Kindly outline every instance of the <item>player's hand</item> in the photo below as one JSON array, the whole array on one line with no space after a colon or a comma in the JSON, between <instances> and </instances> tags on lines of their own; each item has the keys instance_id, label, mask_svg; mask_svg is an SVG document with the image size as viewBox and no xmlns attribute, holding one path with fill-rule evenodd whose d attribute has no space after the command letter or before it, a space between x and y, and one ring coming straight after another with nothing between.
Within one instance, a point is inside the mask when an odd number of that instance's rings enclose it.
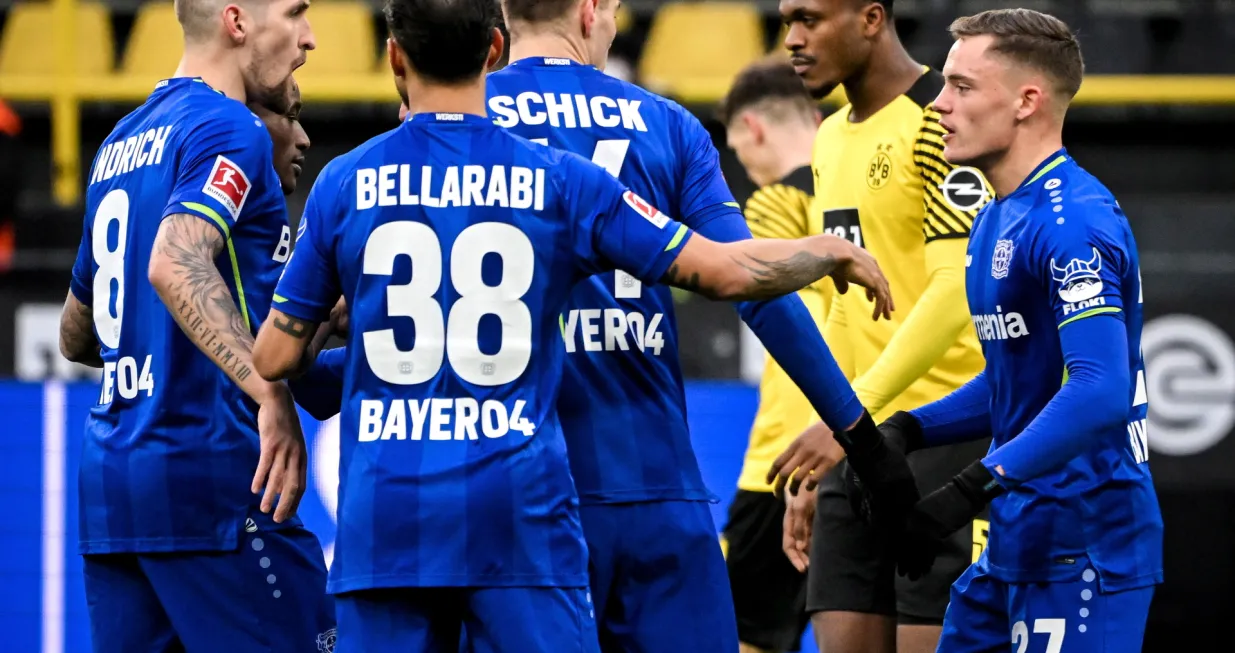
<instances>
[{"instance_id":1,"label":"player's hand","mask_svg":"<svg viewBox=\"0 0 1235 653\"><path fill-rule=\"evenodd\" d=\"M851 472L855 477L859 493L868 504L855 503L851 496L851 505L855 506L855 514L866 519L871 523L896 530L900 529L906 517L920 498L915 479L906 459L905 453L890 445L867 413L854 427L835 438L844 447Z\"/></svg>"},{"instance_id":2,"label":"player's hand","mask_svg":"<svg viewBox=\"0 0 1235 653\"><path fill-rule=\"evenodd\" d=\"M972 522L992 499L1003 492L1003 488L978 460L969 466L944 486L920 500L906 518L903 535L897 541L897 566L899 574L914 581L928 573L951 535Z\"/></svg>"},{"instance_id":3,"label":"player's hand","mask_svg":"<svg viewBox=\"0 0 1235 653\"><path fill-rule=\"evenodd\" d=\"M295 515L306 485L307 457L306 446L299 419L291 394L282 383L280 388L258 407L258 421L260 444L260 457L251 488L254 494L264 493L260 506L261 512L269 514L274 510L274 521L279 524ZM277 509L275 505L276 494L278 498Z\"/></svg>"},{"instance_id":4,"label":"player's hand","mask_svg":"<svg viewBox=\"0 0 1235 653\"><path fill-rule=\"evenodd\" d=\"M348 309L345 298L340 297L334 308L330 312L329 322L333 333L342 338L346 338L348 334L349 324L349 316Z\"/></svg>"},{"instance_id":5,"label":"player's hand","mask_svg":"<svg viewBox=\"0 0 1235 653\"><path fill-rule=\"evenodd\" d=\"M809 566L809 558L813 521L817 503L817 494L815 490L809 489L787 497L785 515L783 523L782 549L793 566L800 572L805 573Z\"/></svg>"},{"instance_id":6,"label":"player's hand","mask_svg":"<svg viewBox=\"0 0 1235 653\"><path fill-rule=\"evenodd\" d=\"M878 429L887 445L895 452L905 456L923 447L921 427L918 421L909 412L899 411L879 425ZM873 523L873 513L870 494L850 464L843 473L846 494L854 514L867 523Z\"/></svg>"},{"instance_id":7,"label":"player's hand","mask_svg":"<svg viewBox=\"0 0 1235 653\"><path fill-rule=\"evenodd\" d=\"M836 441L831 430L822 422L818 422L799 435L773 463L766 477L767 482L773 484L773 490L776 497L781 497L787 482L790 495L797 495L801 486L805 483L805 488L810 491L816 488L820 479L833 469L844 457L844 451Z\"/></svg>"},{"instance_id":8,"label":"player's hand","mask_svg":"<svg viewBox=\"0 0 1235 653\"><path fill-rule=\"evenodd\" d=\"M840 238L847 247L839 260L847 262L837 267L830 275L838 292L842 294L847 293L849 284L853 283L865 288L867 298L875 304L872 319L877 320L881 317L890 320L895 306L888 280L884 275L874 257L866 250Z\"/></svg>"}]
</instances>

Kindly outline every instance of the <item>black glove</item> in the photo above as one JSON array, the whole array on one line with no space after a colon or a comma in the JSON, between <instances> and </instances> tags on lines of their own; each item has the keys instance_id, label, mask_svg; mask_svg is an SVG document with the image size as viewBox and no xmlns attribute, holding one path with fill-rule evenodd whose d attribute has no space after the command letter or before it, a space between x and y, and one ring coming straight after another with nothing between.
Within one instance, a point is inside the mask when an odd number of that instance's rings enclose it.
<instances>
[{"instance_id":1,"label":"black glove","mask_svg":"<svg viewBox=\"0 0 1235 653\"><path fill-rule=\"evenodd\" d=\"M897 546L898 573L915 581L928 572L945 543L951 535L971 522L991 500L1003 493L1004 489L980 461L976 461L966 468L946 485L922 499L909 514L904 531Z\"/></svg>"},{"instance_id":2,"label":"black glove","mask_svg":"<svg viewBox=\"0 0 1235 653\"><path fill-rule=\"evenodd\" d=\"M887 445L894 451L906 456L922 447L923 443L920 423L906 411L899 411L880 424L878 429ZM870 493L866 491L861 479L855 472L851 464L846 469L844 476L846 493L854 514L867 523L872 523L874 517L872 513Z\"/></svg>"},{"instance_id":3,"label":"black glove","mask_svg":"<svg viewBox=\"0 0 1235 653\"><path fill-rule=\"evenodd\" d=\"M876 520L899 529L905 517L917 502L920 497L914 477L903 452L890 445L868 414L864 415L853 429L835 434L836 439L846 451L848 469L846 476L853 476L854 486L851 490L851 506L855 496L867 505L858 515L870 521Z\"/></svg>"}]
</instances>

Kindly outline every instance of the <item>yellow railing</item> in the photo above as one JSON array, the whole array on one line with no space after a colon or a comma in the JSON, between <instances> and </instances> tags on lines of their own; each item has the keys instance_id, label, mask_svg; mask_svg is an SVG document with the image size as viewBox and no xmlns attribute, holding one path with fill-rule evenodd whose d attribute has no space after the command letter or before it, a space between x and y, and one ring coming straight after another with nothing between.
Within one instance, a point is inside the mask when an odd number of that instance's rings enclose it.
<instances>
[{"instance_id":1,"label":"yellow railing","mask_svg":"<svg viewBox=\"0 0 1235 653\"><path fill-rule=\"evenodd\" d=\"M92 102L126 102L135 104L144 100L157 80L118 74L84 78L76 72L76 22L74 18L78 0L51 0L57 27L54 36L57 74L53 78L0 76L0 96L7 100L49 103L51 109L54 199L62 206L75 206L81 197L80 104ZM1079 105L1235 105L1235 76L1110 76L1094 75L1086 79L1075 102ZM329 103L394 103L397 99L389 73L376 71L366 75L336 77L305 74L299 80L305 101ZM714 103L727 89L712 83L696 86L682 84L679 99L688 103ZM834 106L844 102L843 92L839 90L826 100Z\"/></svg>"}]
</instances>

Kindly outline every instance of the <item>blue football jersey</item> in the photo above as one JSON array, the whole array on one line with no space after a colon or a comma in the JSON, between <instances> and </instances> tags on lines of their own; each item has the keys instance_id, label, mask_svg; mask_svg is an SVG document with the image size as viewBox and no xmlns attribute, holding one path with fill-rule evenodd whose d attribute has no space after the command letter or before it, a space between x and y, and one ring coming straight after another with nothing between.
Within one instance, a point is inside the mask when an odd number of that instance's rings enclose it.
<instances>
[{"instance_id":1,"label":"blue football jersey","mask_svg":"<svg viewBox=\"0 0 1235 653\"><path fill-rule=\"evenodd\" d=\"M228 244L215 262L253 332L268 312L273 290L291 246L285 203L273 165L271 138L262 122L240 102L226 97L198 79L178 78L160 82L146 102L120 121L99 150L88 177L84 231L71 282L72 293L91 308L104 366L100 398L88 417L80 470L80 549L84 553L233 549L247 516L274 525L253 508L258 500L249 490L259 455L255 404L184 334L147 279L151 250L162 219L173 214L193 214L219 230Z\"/></svg>"},{"instance_id":2,"label":"blue football jersey","mask_svg":"<svg viewBox=\"0 0 1235 653\"><path fill-rule=\"evenodd\" d=\"M421 114L328 164L315 183L303 214L306 226L276 292L276 308L301 319L325 320L339 293L348 301L350 322L344 366L337 538L329 584L331 592L400 586L586 586L588 566L572 480L555 404L563 376L559 316L572 286L591 274L619 266L646 284L658 281L690 236L689 230L648 205L603 170L572 154L530 143L473 114Z\"/></svg>"},{"instance_id":3,"label":"blue football jersey","mask_svg":"<svg viewBox=\"0 0 1235 653\"><path fill-rule=\"evenodd\" d=\"M713 496L704 484L689 436L673 297L668 286L642 283L626 270L596 275L577 286L561 316L560 327L566 350L566 368L559 410L577 488L584 504L664 499L712 500ZM702 124L683 107L590 66L563 59L539 57L519 60L488 77L489 112L497 124L521 136L590 158L650 203L697 231L710 208L735 203L721 173L718 154Z\"/></svg>"},{"instance_id":4,"label":"blue football jersey","mask_svg":"<svg viewBox=\"0 0 1235 653\"><path fill-rule=\"evenodd\" d=\"M992 503L988 558L993 575L1006 582L1056 581L1075 574L1068 561L1087 555L1106 589L1123 589L1161 582L1163 524L1149 468L1146 434L1147 402L1141 344L1143 304L1137 248L1129 225L1117 202L1102 184L1061 151L1044 162L1017 191L990 203L978 216L969 243L966 282L970 310L987 361L985 373L992 394L991 415L995 449L1026 428L1067 381L1059 331L1082 319L1120 319L1126 328L1131 385L1127 390L1127 423L1107 433L1079 433L1074 437L1092 439L1095 444L1060 470L1015 486Z\"/></svg>"}]
</instances>

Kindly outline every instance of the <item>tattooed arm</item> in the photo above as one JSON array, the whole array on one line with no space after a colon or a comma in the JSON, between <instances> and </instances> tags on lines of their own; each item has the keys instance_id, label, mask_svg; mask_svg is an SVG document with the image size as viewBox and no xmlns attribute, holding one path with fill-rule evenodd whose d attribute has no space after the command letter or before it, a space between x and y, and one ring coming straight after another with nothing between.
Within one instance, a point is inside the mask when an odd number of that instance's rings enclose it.
<instances>
[{"instance_id":1,"label":"tattooed arm","mask_svg":"<svg viewBox=\"0 0 1235 653\"><path fill-rule=\"evenodd\" d=\"M225 246L225 240L220 232L201 218L186 214L170 215L162 221L153 246L148 272L149 280L185 334L248 395L260 404L289 392L286 385L270 383L253 373L252 350L254 339L236 302L215 264L215 259Z\"/></svg>"},{"instance_id":2,"label":"tattooed arm","mask_svg":"<svg viewBox=\"0 0 1235 653\"><path fill-rule=\"evenodd\" d=\"M259 332L255 349L254 363L257 371L263 378L271 380L293 378L302 375L314 362L317 351L324 342L323 331L328 335L330 323L325 323L320 326L315 322L294 317L273 307ZM310 336L314 336L311 343Z\"/></svg>"},{"instance_id":3,"label":"tattooed arm","mask_svg":"<svg viewBox=\"0 0 1235 653\"><path fill-rule=\"evenodd\" d=\"M839 291L843 293L851 282L866 288L868 297L876 304L875 315L889 317L894 307L888 283L874 259L865 251L840 238L824 235L791 240L765 239L718 243L696 235L687 242L662 279L662 283L697 292L711 299L737 301L769 299L796 291L826 276L832 276Z\"/></svg>"},{"instance_id":4,"label":"tattooed arm","mask_svg":"<svg viewBox=\"0 0 1235 653\"><path fill-rule=\"evenodd\" d=\"M59 344L61 355L69 361L100 369L104 365L100 355L100 345L93 331L93 317L92 308L80 302L70 290L67 296L60 320L59 337Z\"/></svg>"}]
</instances>

